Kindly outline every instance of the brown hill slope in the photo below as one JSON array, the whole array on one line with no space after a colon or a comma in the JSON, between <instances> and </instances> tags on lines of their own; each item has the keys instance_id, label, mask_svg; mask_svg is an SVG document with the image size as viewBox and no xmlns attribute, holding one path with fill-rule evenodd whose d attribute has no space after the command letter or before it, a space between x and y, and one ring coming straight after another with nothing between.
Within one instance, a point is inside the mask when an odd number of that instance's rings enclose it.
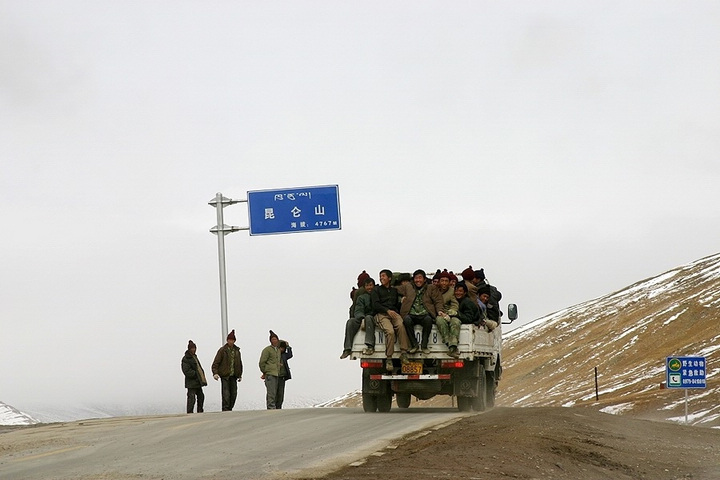
<instances>
[{"instance_id":1,"label":"brown hill slope","mask_svg":"<svg viewBox=\"0 0 720 480\"><path fill-rule=\"evenodd\" d=\"M720 343L720 253L642 281L616 292L541 318L505 335L503 350L504 373L497 404L504 406L548 406L597 405L607 411L653 418L684 420L685 406L683 389L662 389L661 384L665 379L665 358L669 356L706 356L707 389L689 389L689 403L690 423L706 426L720 426L720 387L717 383ZM599 401L595 399L594 370L598 367Z\"/></svg>"}]
</instances>

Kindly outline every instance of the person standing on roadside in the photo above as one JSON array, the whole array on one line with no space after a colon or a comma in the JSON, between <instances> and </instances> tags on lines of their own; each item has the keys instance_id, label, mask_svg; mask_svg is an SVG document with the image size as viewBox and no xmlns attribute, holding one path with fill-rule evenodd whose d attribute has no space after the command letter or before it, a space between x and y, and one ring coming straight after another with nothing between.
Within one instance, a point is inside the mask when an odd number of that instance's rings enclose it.
<instances>
[{"instance_id":1,"label":"person standing on roadside","mask_svg":"<svg viewBox=\"0 0 720 480\"><path fill-rule=\"evenodd\" d=\"M266 405L267 409L277 409L277 401L279 394L281 397L281 402L284 392L279 392L280 386L280 377L286 373L282 360L281 353L279 345L280 341L277 335L270 329L269 334L270 344L263 349L259 360L259 368L262 374L261 377L264 381L266 388ZM284 389L284 380L282 384Z\"/></svg>"},{"instance_id":2,"label":"person standing on roadside","mask_svg":"<svg viewBox=\"0 0 720 480\"><path fill-rule=\"evenodd\" d=\"M292 358L293 356L292 348L286 340L280 340L278 345L280 350L281 360L284 371L284 375L282 368L278 380L278 391L275 403L277 409L281 409L284 400L285 384L286 381L291 379L291 375L288 360Z\"/></svg>"},{"instance_id":3,"label":"person standing on roadside","mask_svg":"<svg viewBox=\"0 0 720 480\"><path fill-rule=\"evenodd\" d=\"M222 411L232 411L237 397L237 383L242 381L243 366L239 347L235 346L236 338L234 328L227 336L227 343L218 350L212 365L213 378L216 380L221 379Z\"/></svg>"},{"instance_id":4,"label":"person standing on roadside","mask_svg":"<svg viewBox=\"0 0 720 480\"><path fill-rule=\"evenodd\" d=\"M186 411L189 415L193 412L197 398L197 413L202 413L204 410L204 394L202 388L207 385L206 377L196 354L197 348L195 343L191 340L189 340L187 349L181 361L181 368L185 378L185 386L187 390L187 398Z\"/></svg>"}]
</instances>

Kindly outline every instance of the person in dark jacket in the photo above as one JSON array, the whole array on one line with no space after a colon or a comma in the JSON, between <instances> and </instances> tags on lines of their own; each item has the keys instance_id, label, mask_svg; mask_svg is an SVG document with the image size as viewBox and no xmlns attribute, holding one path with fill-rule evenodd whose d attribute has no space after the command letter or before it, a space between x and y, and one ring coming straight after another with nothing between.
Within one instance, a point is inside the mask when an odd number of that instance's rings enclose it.
<instances>
[{"instance_id":1,"label":"person in dark jacket","mask_svg":"<svg viewBox=\"0 0 720 480\"><path fill-rule=\"evenodd\" d=\"M380 271L379 278L380 284L375 286L371 293L371 300L377 327L383 331L385 336L386 360L385 366L388 371L393 371L393 366L392 357L394 353L394 345L397 337L401 352L401 362L408 362L408 357L407 352L409 348L409 340L402 317L399 312L400 306L400 300L397 288L391 286L392 276L392 271L388 269Z\"/></svg>"},{"instance_id":2,"label":"person in dark jacket","mask_svg":"<svg viewBox=\"0 0 720 480\"><path fill-rule=\"evenodd\" d=\"M185 378L185 387L187 390L187 399L186 410L188 414L193 413L197 398L197 413L202 413L204 404L204 394L202 388L207 385L205 374L203 369L196 354L197 348L195 343L191 340L189 340L187 349L181 361L181 368Z\"/></svg>"},{"instance_id":3,"label":"person in dark jacket","mask_svg":"<svg viewBox=\"0 0 720 480\"><path fill-rule=\"evenodd\" d=\"M243 366L239 347L235 346L236 338L234 329L227 335L227 343L218 350L214 359L212 366L213 376L215 380L221 379L222 407L222 411L232 411L237 397L237 383L242 381Z\"/></svg>"},{"instance_id":4,"label":"person in dark jacket","mask_svg":"<svg viewBox=\"0 0 720 480\"><path fill-rule=\"evenodd\" d=\"M278 380L278 390L275 402L276 409L281 409L284 400L285 384L286 381L291 379L291 374L288 362L293 356L292 348L286 340L280 340L278 344L280 351L282 367L280 372L281 374Z\"/></svg>"},{"instance_id":5,"label":"person in dark jacket","mask_svg":"<svg viewBox=\"0 0 720 480\"><path fill-rule=\"evenodd\" d=\"M479 327L480 323L480 313L478 305L469 298L468 293L468 289L467 285L464 281L456 284L455 287L455 296L459 303L457 316L460 320L462 324L473 324Z\"/></svg>"},{"instance_id":6,"label":"person in dark jacket","mask_svg":"<svg viewBox=\"0 0 720 480\"><path fill-rule=\"evenodd\" d=\"M347 358L351 354L353 341L356 334L364 324L365 334L365 342L366 348L362 351L363 355L371 355L374 353L375 337L374 312L370 295L375 286L375 281L368 276L364 281L361 289L356 290L356 297L353 305L351 308L351 318L347 320L346 325L344 341L344 349L339 359Z\"/></svg>"}]
</instances>

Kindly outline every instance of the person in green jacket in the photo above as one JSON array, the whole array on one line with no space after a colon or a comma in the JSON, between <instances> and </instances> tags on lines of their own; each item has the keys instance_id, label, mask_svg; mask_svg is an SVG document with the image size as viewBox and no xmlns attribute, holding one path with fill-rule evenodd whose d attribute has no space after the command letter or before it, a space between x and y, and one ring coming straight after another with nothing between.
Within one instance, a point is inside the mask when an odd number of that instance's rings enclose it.
<instances>
[{"instance_id":1,"label":"person in green jacket","mask_svg":"<svg viewBox=\"0 0 720 480\"><path fill-rule=\"evenodd\" d=\"M277 409L276 400L277 402L280 385L280 378L284 378L287 373L283 364L279 345L280 339L271 329L269 337L270 344L262 350L259 362L259 367L262 374L261 377L264 381L266 388L266 403L267 409Z\"/></svg>"}]
</instances>

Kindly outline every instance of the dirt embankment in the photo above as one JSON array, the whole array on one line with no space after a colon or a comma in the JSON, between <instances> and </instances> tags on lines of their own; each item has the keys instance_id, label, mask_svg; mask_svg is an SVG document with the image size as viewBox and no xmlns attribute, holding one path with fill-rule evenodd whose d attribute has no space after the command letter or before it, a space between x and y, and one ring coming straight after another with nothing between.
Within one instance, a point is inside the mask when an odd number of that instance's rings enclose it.
<instances>
[{"instance_id":1,"label":"dirt embankment","mask_svg":"<svg viewBox=\"0 0 720 480\"><path fill-rule=\"evenodd\" d=\"M350 480L388 478L395 480L415 480L420 478L493 480L500 479L637 479L660 480L689 479L720 480L720 430L696 427L604 414L590 408L565 408L541 407L536 408L499 408L463 419L444 428L420 436L414 435L396 442L389 448L370 456L360 466L349 466L322 478L329 480Z\"/></svg>"}]
</instances>

